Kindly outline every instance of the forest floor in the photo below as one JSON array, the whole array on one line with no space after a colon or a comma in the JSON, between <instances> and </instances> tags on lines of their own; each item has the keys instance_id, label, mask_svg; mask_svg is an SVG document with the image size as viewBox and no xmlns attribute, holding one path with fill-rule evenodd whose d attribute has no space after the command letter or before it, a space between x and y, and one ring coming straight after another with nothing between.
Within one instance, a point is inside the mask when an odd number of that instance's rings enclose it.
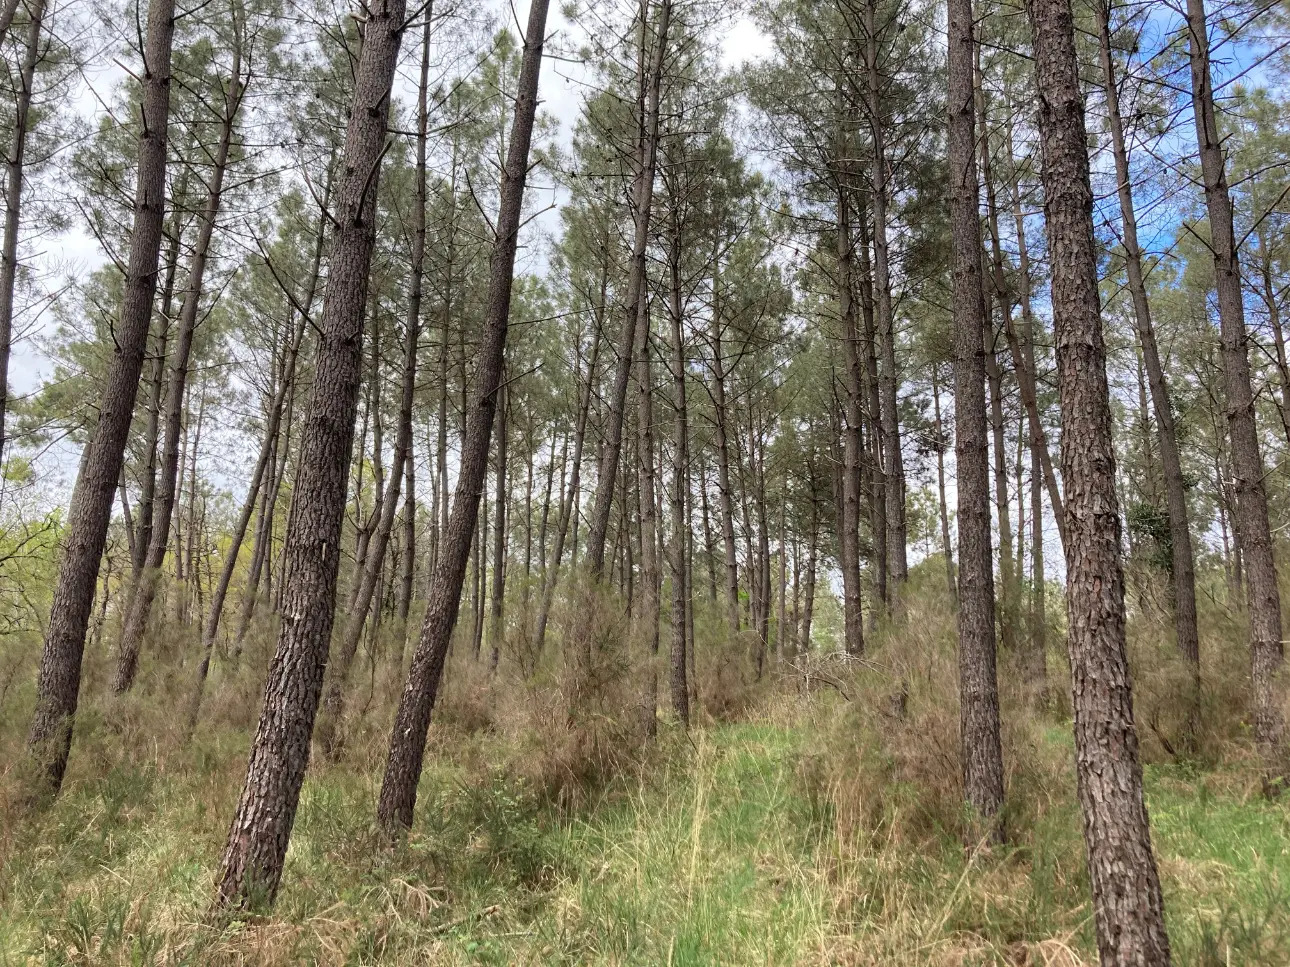
<instances>
[{"instance_id":1,"label":"forest floor","mask_svg":"<svg viewBox=\"0 0 1290 967\"><path fill-rule=\"evenodd\" d=\"M958 780L953 771L913 781L895 751L839 749L847 704L833 694L802 700L786 694L738 722L697 726L688 737L667 727L648 760L576 801L554 801L505 766L508 738L487 730L437 737L421 787L416 826L406 845L392 852L379 847L370 822L380 776L379 735L339 766L315 762L305 787L280 894L271 916L212 926L206 915L226 826L241 785L248 731L208 734L185 751L139 741L123 752L119 730L83 715L69 781L56 805L35 818L0 812L0 963L101 964L219 963L432 964L1095 964L1087 882L1072 778L1069 724L1047 719L1028 732L1027 755L1049 764L1038 780L1009 768L1012 797L1026 800L1010 819L1010 846L968 849L945 806ZM1262 800L1246 774L1152 764L1147 771L1148 802L1177 964L1290 964L1290 807ZM13 751L20 736L8 720L3 750Z\"/></svg>"}]
</instances>

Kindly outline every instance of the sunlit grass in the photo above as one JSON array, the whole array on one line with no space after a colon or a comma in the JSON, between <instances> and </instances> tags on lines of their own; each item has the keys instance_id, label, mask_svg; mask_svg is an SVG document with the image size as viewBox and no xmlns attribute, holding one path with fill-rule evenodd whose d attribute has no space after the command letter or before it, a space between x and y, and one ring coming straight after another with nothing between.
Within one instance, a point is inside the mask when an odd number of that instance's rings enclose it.
<instances>
[{"instance_id":1,"label":"sunlit grass","mask_svg":"<svg viewBox=\"0 0 1290 967\"><path fill-rule=\"evenodd\" d=\"M904 964L1093 964L1091 918L1073 789L1053 789L1053 803L1012 834L1010 846L987 851L965 847L951 831L907 824L903 811L917 809L918 789L849 788L834 778L821 790L810 778L810 756L839 733L819 734L820 712L789 707L758 721L696 729L688 739L668 731L649 769L606 788L580 809L557 809L502 769L504 737L468 737L441 743L422 784L417 824L405 847L387 852L374 835L371 819L380 774L350 765L316 768L305 786L283 884L273 915L233 924L210 921L207 904L243 767L246 736L204 740L184 755L109 755L105 738L101 761L83 760L55 807L12 828L0 901L0 956L6 964L297 963ZM1290 819L1283 804L1266 802L1229 774L1155 765L1148 769L1148 797L1177 961L1188 964L1290 963ZM1055 722L1039 730L1042 754L1059 764L1069 753L1068 729Z\"/></svg>"}]
</instances>

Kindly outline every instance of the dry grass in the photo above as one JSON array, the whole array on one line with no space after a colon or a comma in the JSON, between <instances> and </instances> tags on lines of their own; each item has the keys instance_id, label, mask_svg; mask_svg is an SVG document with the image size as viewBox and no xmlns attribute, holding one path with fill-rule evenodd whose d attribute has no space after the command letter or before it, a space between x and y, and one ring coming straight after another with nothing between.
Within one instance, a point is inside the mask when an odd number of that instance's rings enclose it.
<instances>
[{"instance_id":1,"label":"dry grass","mask_svg":"<svg viewBox=\"0 0 1290 967\"><path fill-rule=\"evenodd\" d=\"M240 785L272 633L258 628L236 669L218 665L197 739L184 747L167 700L193 671L177 654L149 663L137 693L122 703L106 699L111 654L88 655L85 698L65 794L44 814L20 817L12 806L30 691L15 685L0 717L0 928L0 963L73 964L628 964L1081 965L1095 963L1068 725L1059 706L1037 714L1008 653L1000 655L1009 842L989 849L967 840L971 825L961 806L952 610L931 580L906 600L912 619L878 629L864 663L818 658L756 678L751 641L718 636L715 616L701 613L697 725L687 737L661 717L658 738L645 737L643 681L666 675L613 603L575 591L553 620L547 651L536 659L522 628L510 628L496 676L458 640L436 713L414 831L400 850L381 849L371 821L398 680L388 634L359 656L343 757L333 764L317 757L304 790L281 895L271 916L232 925L208 921L207 907L225 830ZM1196 761L1180 762L1145 735L1149 802L1177 962L1201 965L1290 963L1290 821L1284 804L1263 802L1242 726L1244 668L1232 618L1207 612L1203 624L1210 716ZM1167 736L1172 654L1146 614L1134 614L1132 654L1142 716L1158 705L1157 725ZM1055 649L1047 663L1055 683L1066 671Z\"/></svg>"}]
</instances>

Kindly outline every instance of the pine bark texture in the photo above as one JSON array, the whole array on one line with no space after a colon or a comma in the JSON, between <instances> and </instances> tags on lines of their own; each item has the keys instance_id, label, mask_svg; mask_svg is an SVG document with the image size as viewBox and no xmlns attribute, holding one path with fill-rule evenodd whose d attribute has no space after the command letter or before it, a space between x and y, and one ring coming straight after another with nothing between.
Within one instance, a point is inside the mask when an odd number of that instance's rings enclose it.
<instances>
[{"instance_id":1,"label":"pine bark texture","mask_svg":"<svg viewBox=\"0 0 1290 967\"><path fill-rule=\"evenodd\" d=\"M335 236L318 338L313 393L301 430L300 456L286 538L282 619L276 652L270 666L260 718L250 754L246 780L228 836L215 906L245 907L273 901L278 887L310 752L311 736L320 698L333 625L342 527L361 377L363 330L371 260L376 234L376 198L379 170L385 151L389 101L404 26L405 0L386 0L369 8L357 72L335 209Z\"/></svg>"},{"instance_id":2,"label":"pine bark texture","mask_svg":"<svg viewBox=\"0 0 1290 967\"><path fill-rule=\"evenodd\" d=\"M1081 806L1099 953L1102 965L1164 965L1170 962L1159 879L1150 841L1126 653L1124 591L1112 427L1099 299L1084 101L1079 82L1073 14L1069 0L1026 0L1033 38L1046 221L1053 272L1051 292L1062 419L1061 457L1067 520L1067 623L1072 682L1078 796Z\"/></svg>"},{"instance_id":3,"label":"pine bark texture","mask_svg":"<svg viewBox=\"0 0 1290 967\"><path fill-rule=\"evenodd\" d=\"M995 611L991 534L983 330L984 321L982 251L978 213L979 192L975 153L975 115L973 81L974 49L971 0L949 0L948 93L951 233L953 250L953 316L955 351L955 423L958 482L958 622L960 685L960 720L965 797L980 817L991 824L1004 802L1004 778L1001 748L995 646Z\"/></svg>"},{"instance_id":4,"label":"pine bark texture","mask_svg":"<svg viewBox=\"0 0 1290 967\"><path fill-rule=\"evenodd\" d=\"M411 828L429 725L457 615L487 469L488 453L503 368L515 258L535 118L548 0L534 0L530 7L509 147L502 175L501 200L490 268L485 324L478 355L475 396L468 413L451 513L431 576L421 632L398 707L377 809L377 822L389 836Z\"/></svg>"},{"instance_id":5,"label":"pine bark texture","mask_svg":"<svg viewBox=\"0 0 1290 967\"><path fill-rule=\"evenodd\" d=\"M93 436L83 454L69 509L62 557L47 627L37 687L37 701L27 742L39 765L44 794L56 795L63 780L72 736L72 722L78 702L85 637L114 498L120 475L142 370L156 284L163 223L174 16L174 0L151 0L148 9L142 80L141 125L131 244L120 317Z\"/></svg>"}]
</instances>

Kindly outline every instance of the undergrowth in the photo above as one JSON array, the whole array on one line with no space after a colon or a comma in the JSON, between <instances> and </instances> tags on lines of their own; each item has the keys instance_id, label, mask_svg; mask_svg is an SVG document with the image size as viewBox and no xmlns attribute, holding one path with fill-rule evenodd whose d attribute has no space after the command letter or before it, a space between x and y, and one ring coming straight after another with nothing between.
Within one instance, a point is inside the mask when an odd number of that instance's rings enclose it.
<instances>
[{"instance_id":1,"label":"undergrowth","mask_svg":"<svg viewBox=\"0 0 1290 967\"><path fill-rule=\"evenodd\" d=\"M973 843L960 794L953 624L949 603L917 587L906 606L921 617L878 628L863 662L813 656L754 679L747 641L701 640L697 722L687 735L661 714L658 737L646 742L641 726L647 662L629 631L601 613L585 654L575 662L507 663L494 679L458 641L432 731L414 827L405 844L388 850L374 832L372 821L397 674L373 661L336 763L316 755L304 789L280 894L272 913L236 922L215 921L208 909L224 836L240 789L267 645L252 642L236 672L221 671L195 741L186 747L169 732L163 694L182 674L157 668L123 704L88 688L64 794L42 814L21 815L15 806L24 709L16 698L0 711L0 751L8 765L0 782L0 964L619 964L1082 965L1096 962L1068 718L1059 696L1065 665L1056 649L1047 656L1053 694L1045 706L1018 685L1017 655L1000 655L1008 797L1006 846ZM1209 676L1208 727L1190 760L1169 753L1168 681L1177 672L1155 626L1135 627L1132 652L1143 728L1148 804L1177 964L1290 964L1290 813L1284 803L1264 801L1242 724L1241 694L1229 616L1208 617L1204 645Z\"/></svg>"}]
</instances>

